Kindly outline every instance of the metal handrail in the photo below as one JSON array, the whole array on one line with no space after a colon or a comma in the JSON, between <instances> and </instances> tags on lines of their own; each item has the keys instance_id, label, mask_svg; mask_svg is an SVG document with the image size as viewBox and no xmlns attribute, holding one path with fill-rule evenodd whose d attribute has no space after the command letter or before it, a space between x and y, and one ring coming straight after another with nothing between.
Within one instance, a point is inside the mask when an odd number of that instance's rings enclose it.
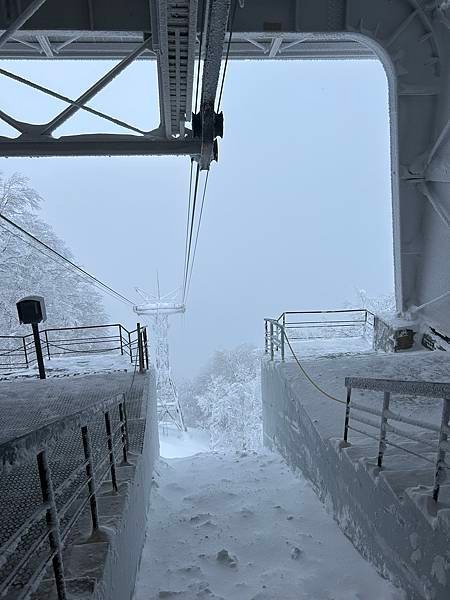
<instances>
[{"instance_id":1,"label":"metal handrail","mask_svg":"<svg viewBox=\"0 0 450 600\"><path fill-rule=\"evenodd\" d=\"M132 364L134 360L135 352L142 343L145 354L148 358L148 340L146 326L130 331L120 323L108 324L52 328L43 329L40 331L41 343L48 360L57 356L83 354L97 354L103 352L112 352L120 350L121 355L128 355ZM21 340L23 344L10 348L0 349L0 358L4 357L4 361L0 363L0 371L15 368L20 369L29 367L38 361L34 351L34 342L32 334L27 334L23 336L0 336L0 340ZM54 332L78 332L107 329L116 328L117 332L109 335L74 337L65 335L54 340ZM92 346L88 351L81 346ZM111 346L114 342L118 345ZM98 349L103 344L104 348Z\"/></svg>"},{"instance_id":2,"label":"metal handrail","mask_svg":"<svg viewBox=\"0 0 450 600\"><path fill-rule=\"evenodd\" d=\"M449 466L446 462L446 456L450 449L448 438L450 434L450 383L441 382L409 381L355 377L346 377L345 382L347 390L347 396L344 426L344 443L348 443L348 432L352 430L376 440L378 444L377 467L383 468L384 457L387 446L392 446L402 451L415 456L434 465L435 471L432 496L434 500L438 501L441 483L445 480L447 470ZM442 403L441 421L439 426L393 412L390 408L391 396L393 394L408 394L432 398L441 399ZM381 412L356 402L352 399L352 389L383 392L384 396ZM406 448L388 438L389 433L399 438L425 445L436 453L436 459L433 460L417 451ZM417 429L438 434L437 439L433 440L423 438L415 432L406 431L390 422L409 424ZM377 430L377 435L362 430L350 424L350 418L355 421ZM360 413L366 413L380 417L378 422L362 417Z\"/></svg>"},{"instance_id":3,"label":"metal handrail","mask_svg":"<svg viewBox=\"0 0 450 600\"><path fill-rule=\"evenodd\" d=\"M125 397L121 394L79 411L0 445L0 471L7 471L25 463L29 463L32 455L37 462L42 498L41 504L0 548L3 566L11 562L18 547L26 539L32 526L41 522L46 529L31 545L27 540L27 551L14 565L6 577L0 583L0 596L11 594L17 578L32 556L39 552L45 555L25 582L21 581L21 585L15 598L25 600L37 589L51 563L59 600L67 600L66 584L62 554L65 541L85 508L89 503L92 533L98 532L101 526L97 505L97 493L110 474L113 492L118 490L116 454L120 451L123 464L128 464L128 442ZM57 442L76 432L81 435L84 459L55 490L51 467L49 463L49 451ZM95 464L90 434L94 418L101 416L104 423L104 447ZM76 485L62 505L58 506L58 498L77 483L84 472L84 480ZM118 408L117 426L113 427L111 421L111 412ZM73 510L68 522L62 527L62 519ZM50 550L42 549L47 542Z\"/></svg>"},{"instance_id":4,"label":"metal handrail","mask_svg":"<svg viewBox=\"0 0 450 600\"><path fill-rule=\"evenodd\" d=\"M338 310L323 310L301 311L284 311L277 319L265 318L265 353L270 355L273 361L276 352L280 352L281 360L285 361L285 341L287 338L292 341L306 339L292 334L288 336L288 330L324 328L334 329L367 326L374 327L375 315L370 311L366 309L342 309ZM348 315L349 313L364 315L361 319L355 320L343 319L339 320L323 321L289 321L289 315L330 315L343 314Z\"/></svg>"}]
</instances>

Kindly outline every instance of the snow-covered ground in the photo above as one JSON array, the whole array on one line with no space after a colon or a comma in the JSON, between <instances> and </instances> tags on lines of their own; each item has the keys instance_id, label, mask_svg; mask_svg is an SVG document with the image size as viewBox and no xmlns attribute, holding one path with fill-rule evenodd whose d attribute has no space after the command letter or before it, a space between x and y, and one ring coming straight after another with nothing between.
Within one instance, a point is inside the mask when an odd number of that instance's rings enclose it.
<instances>
[{"instance_id":1,"label":"snow-covered ground","mask_svg":"<svg viewBox=\"0 0 450 600\"><path fill-rule=\"evenodd\" d=\"M157 468L159 472L153 494L148 530L135 592L134 600L178 599L183 600L401 600L405 596L379 576L369 563L364 561L325 510L304 478L294 475L277 455L205 453L161 462Z\"/></svg>"},{"instance_id":2,"label":"snow-covered ground","mask_svg":"<svg viewBox=\"0 0 450 600\"><path fill-rule=\"evenodd\" d=\"M356 353L360 354L373 352L372 347L372 340L365 337L334 337L330 336L329 338L314 338L299 340L292 340L291 344L294 351L298 356L306 357L310 358L331 355L352 354ZM289 348L286 348L286 358L290 359L290 353Z\"/></svg>"},{"instance_id":3,"label":"snow-covered ground","mask_svg":"<svg viewBox=\"0 0 450 600\"><path fill-rule=\"evenodd\" d=\"M207 452L209 449L210 437L208 433L199 429L191 428L186 432L179 431L174 424L159 424L160 457L167 459L185 457L191 456L203 452Z\"/></svg>"},{"instance_id":4,"label":"snow-covered ground","mask_svg":"<svg viewBox=\"0 0 450 600\"><path fill-rule=\"evenodd\" d=\"M106 372L121 371L132 371L137 367L135 363L131 363L129 356L118 353L98 353L96 354L85 354L81 355L56 357L49 360L44 357L44 361L47 377L63 377L75 375L81 375ZM4 370L0 374L0 379L17 379L38 378L39 374L37 364L33 364L29 369L13 369L10 371Z\"/></svg>"}]
</instances>

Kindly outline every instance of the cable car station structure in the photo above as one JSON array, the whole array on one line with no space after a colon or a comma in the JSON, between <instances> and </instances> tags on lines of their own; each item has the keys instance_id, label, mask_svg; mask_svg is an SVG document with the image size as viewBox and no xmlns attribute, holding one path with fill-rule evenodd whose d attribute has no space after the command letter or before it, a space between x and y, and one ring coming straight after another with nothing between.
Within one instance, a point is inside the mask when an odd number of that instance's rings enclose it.
<instances>
[{"instance_id":1,"label":"cable car station structure","mask_svg":"<svg viewBox=\"0 0 450 600\"><path fill-rule=\"evenodd\" d=\"M186 157L196 168L193 208L188 220L182 301L147 302L135 310L160 316L160 369L170 386L167 340L167 314L183 311L190 282L202 211L195 220L195 201L200 171L206 171L205 189L212 163L219 158L218 139L224 135L224 119L220 107L228 61L331 59L380 60L388 80L391 153L391 182L397 315L388 324L390 341L401 340L396 349L410 349L414 342L450 351L450 0L0 0L0 75L65 103L66 107L46 123L30 123L6 113L0 97L0 119L16 131L16 135L0 137L0 157L39 157L163 155ZM262 390L265 438L294 466L304 469L350 537L384 574L392 572L411 600L449 600L450 489L446 457L450 452L450 379L446 352L425 352L334 356L327 366L332 395L314 384L314 375L323 374L322 362L309 377L299 361L284 362L289 314L266 320L266 356L262 363ZM7 564L9 571L0 583L0 596L10 593L20 565L29 568L28 557L41 546L30 546L24 536L28 526L44 516L47 529L35 543L50 540L47 556L17 588L20 600L49 597L48 588L61 600L70 599L70 585L82 583L93 590L92 566L80 576L66 576L64 570L76 548L64 543L85 506L91 512L92 542L104 541L101 524L117 509L115 551L105 555L105 576L99 576L101 590L110 590L108 600L131 598L144 537L154 464L158 454L157 405L153 373L141 377L134 372L98 375L89 393L68 379L59 381L61 419L45 422L46 412L33 400L20 417L34 419L33 429L24 434L13 419L0 433L17 432L14 437L0 439L0 470L4 489L18 490L7 478L17 471L35 479L36 512L30 511L30 492L12 497L3 506L15 528L2 543L6 560L20 551L22 563ZM90 107L89 101L135 60L156 60L160 116L151 132ZM73 59L111 59L115 65L79 97L73 99L14 73L14 60L66 60L68 77ZM426 410L438 399L437 424L399 412L403 404L390 405L391 394L427 398ZM59 135L59 127L81 110L99 118L99 133ZM15 380L1 390L4 422L15 417L18 398ZM395 433L391 446L431 465L425 470L403 458L390 469L385 465L399 456L385 452ZM84 491L84 504L76 505L77 495L59 502L57 496L74 485L83 477L75 492ZM58 469L74 444L76 431L79 461ZM267 130L267 144L282 134L278 123L260 123ZM117 125L122 133L101 134L101 119ZM118 325L121 353L127 348L133 364L134 341L123 344L122 326ZM127 476L128 492L120 513L117 500ZM352 389L368 395L369 404L352 400ZM66 476L53 486L52 467ZM326 402L327 419L314 412ZM75 505L77 511L67 527L65 519ZM77 550L83 558L87 553L86 540ZM381 407L370 393L383 393ZM366 439L360 423L373 429ZM52 562L53 576L42 580ZM98 464L102 467L101 479L95 483ZM346 385L347 399L337 398ZM80 411L67 415L79 401ZM411 433L410 427L423 428L420 434ZM342 235L352 236L350 223ZM41 595L35 595L42 581Z\"/></svg>"},{"instance_id":2,"label":"cable car station structure","mask_svg":"<svg viewBox=\"0 0 450 600\"><path fill-rule=\"evenodd\" d=\"M222 59L227 53L230 59L274 60L324 58L379 59L384 64L389 84L395 274L397 308L447 337L450 332L450 271L447 260L450 247L449 157L450 105L448 81L448 63L450 55L450 9L448 1L436 0L283 0L276 1L235 0L129 0L125 2L109 2L102 0L39 0L23 1L3 0L0 4L0 58L63 60L105 58L118 60L114 67L78 98L67 98L39 86L42 91L65 100L67 107L46 124L32 124L18 121L0 109L0 118L18 131L17 137L0 137L0 156L157 155L186 155L198 162L201 169L209 169L211 162L217 155L217 137L222 135L222 118L215 111ZM157 60L160 113L160 125L146 133L91 108L86 104L134 60ZM58 127L80 110L87 110L121 125L127 133L57 136ZM193 105L196 60L200 54L203 65L199 80L200 96L197 110ZM14 78L26 85L34 85L2 68L0 76ZM268 134L268 144L277 131L275 126Z\"/></svg>"}]
</instances>

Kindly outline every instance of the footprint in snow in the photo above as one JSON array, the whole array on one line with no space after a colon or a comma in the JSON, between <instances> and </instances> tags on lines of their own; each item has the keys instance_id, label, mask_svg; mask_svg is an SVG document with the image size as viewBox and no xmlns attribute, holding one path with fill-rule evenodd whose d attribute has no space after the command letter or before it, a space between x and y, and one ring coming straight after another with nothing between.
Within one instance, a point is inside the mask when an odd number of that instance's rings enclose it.
<instances>
[{"instance_id":1,"label":"footprint in snow","mask_svg":"<svg viewBox=\"0 0 450 600\"><path fill-rule=\"evenodd\" d=\"M224 597L218 596L212 592L207 581L202 581L200 582L196 582L188 586L189 591L196 594L196 598L199 600L224 600Z\"/></svg>"},{"instance_id":2,"label":"footprint in snow","mask_svg":"<svg viewBox=\"0 0 450 600\"><path fill-rule=\"evenodd\" d=\"M211 513L200 513L196 515L195 515L190 518L190 522L196 524L209 519L212 516Z\"/></svg>"},{"instance_id":3,"label":"footprint in snow","mask_svg":"<svg viewBox=\"0 0 450 600\"><path fill-rule=\"evenodd\" d=\"M243 507L239 512L240 515L244 518L248 518L254 515L254 512L248 508L247 507Z\"/></svg>"},{"instance_id":4,"label":"footprint in snow","mask_svg":"<svg viewBox=\"0 0 450 600\"><path fill-rule=\"evenodd\" d=\"M196 525L197 529L213 529L217 528L217 524L213 521L208 519L209 520L207 520Z\"/></svg>"},{"instance_id":5,"label":"footprint in snow","mask_svg":"<svg viewBox=\"0 0 450 600\"><path fill-rule=\"evenodd\" d=\"M199 578L203 576L203 573L199 566L195 565L191 565L183 567L177 569L177 573L192 576L199 577Z\"/></svg>"},{"instance_id":6,"label":"footprint in snow","mask_svg":"<svg viewBox=\"0 0 450 600\"><path fill-rule=\"evenodd\" d=\"M166 484L163 489L169 491L174 492L182 493L186 492L186 489L179 485L179 484L175 482L174 483Z\"/></svg>"},{"instance_id":7,"label":"footprint in snow","mask_svg":"<svg viewBox=\"0 0 450 600\"><path fill-rule=\"evenodd\" d=\"M233 568L237 567L238 561L237 557L229 554L229 552L225 549L223 549L217 553L216 560L221 564L228 567Z\"/></svg>"}]
</instances>

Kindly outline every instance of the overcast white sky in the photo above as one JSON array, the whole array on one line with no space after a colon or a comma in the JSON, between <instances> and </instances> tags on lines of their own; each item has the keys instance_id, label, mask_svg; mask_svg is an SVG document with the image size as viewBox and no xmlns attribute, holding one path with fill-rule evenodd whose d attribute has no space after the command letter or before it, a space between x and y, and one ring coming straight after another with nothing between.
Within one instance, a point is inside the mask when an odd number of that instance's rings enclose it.
<instances>
[{"instance_id":1,"label":"overcast white sky","mask_svg":"<svg viewBox=\"0 0 450 600\"><path fill-rule=\"evenodd\" d=\"M214 350L246 342L262 345L263 316L277 316L284 310L335 308L356 300L356 289L365 288L370 295L389 294L393 288L393 274L387 85L382 66L375 61L255 62L230 63L224 95L225 137L220 144L220 162L212 165L203 224L186 316L174 318L171 330L172 367L177 377L188 377L202 367ZM42 215L73 250L80 264L113 287L134 298L134 285L154 292L157 269L164 292L181 285L190 159L134 157L128 158L0 159L0 168L6 176L17 170L27 175L45 200ZM157 89L154 63L142 62L133 65L89 104L148 130L158 125ZM5 67L73 98L110 67L110 63L92 62L4 62ZM64 105L10 81L0 79L2 109L20 119L35 122L46 121ZM80 112L57 132L62 134L116 130L115 126ZM111 320L131 324L137 320L128 307L106 297L105 301ZM10 133L8 127L0 124L0 134Z\"/></svg>"}]
</instances>

